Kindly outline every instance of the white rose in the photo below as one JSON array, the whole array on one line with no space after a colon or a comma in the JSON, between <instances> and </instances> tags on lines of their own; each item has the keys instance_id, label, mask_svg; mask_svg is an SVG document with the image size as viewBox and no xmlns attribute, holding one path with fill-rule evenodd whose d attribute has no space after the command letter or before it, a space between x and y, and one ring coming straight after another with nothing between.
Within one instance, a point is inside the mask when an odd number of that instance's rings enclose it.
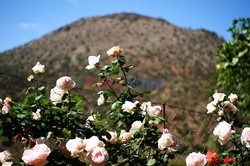
<instances>
[{"instance_id":1,"label":"white rose","mask_svg":"<svg viewBox=\"0 0 250 166\"><path fill-rule=\"evenodd\" d=\"M223 101L225 96L227 96L223 93L219 93L217 92L213 94L213 97L215 102L219 102Z\"/></svg>"},{"instance_id":2,"label":"white rose","mask_svg":"<svg viewBox=\"0 0 250 166\"><path fill-rule=\"evenodd\" d=\"M7 150L6 150L0 153L0 161L2 164L6 162L6 161L11 159L11 153Z\"/></svg>"},{"instance_id":3,"label":"white rose","mask_svg":"<svg viewBox=\"0 0 250 166\"><path fill-rule=\"evenodd\" d=\"M90 121L95 121L96 119L96 115L94 114L92 115L91 115L85 120Z\"/></svg>"},{"instance_id":4,"label":"white rose","mask_svg":"<svg viewBox=\"0 0 250 166\"><path fill-rule=\"evenodd\" d=\"M151 117L155 117L160 114L161 110L162 110L161 106L157 105L155 106L149 106L147 110L148 115Z\"/></svg>"},{"instance_id":5,"label":"white rose","mask_svg":"<svg viewBox=\"0 0 250 166\"><path fill-rule=\"evenodd\" d=\"M250 148L250 127L247 127L243 129L241 136L241 142L244 146L245 144L247 148Z\"/></svg>"},{"instance_id":6,"label":"white rose","mask_svg":"<svg viewBox=\"0 0 250 166\"><path fill-rule=\"evenodd\" d=\"M231 134L235 132L235 131L231 129L231 124L230 124L225 121L221 122L215 127L215 128L213 132L214 135L219 137L219 139L218 140L221 145L224 145L231 135Z\"/></svg>"},{"instance_id":7,"label":"white rose","mask_svg":"<svg viewBox=\"0 0 250 166\"><path fill-rule=\"evenodd\" d=\"M50 100L54 103L52 104L60 103L62 100L62 98L64 94L64 90L61 89L56 86L56 88L55 86L52 90L51 88L50 95Z\"/></svg>"},{"instance_id":8,"label":"white rose","mask_svg":"<svg viewBox=\"0 0 250 166\"><path fill-rule=\"evenodd\" d=\"M97 147L105 147L105 145L102 141L101 142L97 136L93 136L90 138L85 140L86 144L85 150L89 152L91 152Z\"/></svg>"},{"instance_id":9,"label":"white rose","mask_svg":"<svg viewBox=\"0 0 250 166\"><path fill-rule=\"evenodd\" d=\"M207 162L206 157L205 155L200 153L201 152L197 153L194 152L190 153L186 159L186 165L189 166L204 166Z\"/></svg>"},{"instance_id":10,"label":"white rose","mask_svg":"<svg viewBox=\"0 0 250 166\"><path fill-rule=\"evenodd\" d=\"M174 144L175 144L174 138L172 134L168 133L164 133L160 138L158 141L158 148L161 150L163 150L173 145Z\"/></svg>"},{"instance_id":11,"label":"white rose","mask_svg":"<svg viewBox=\"0 0 250 166\"><path fill-rule=\"evenodd\" d=\"M39 109L38 108L36 112L32 112L33 118L35 120L39 119L41 116L40 112L42 111Z\"/></svg>"},{"instance_id":12,"label":"white rose","mask_svg":"<svg viewBox=\"0 0 250 166\"><path fill-rule=\"evenodd\" d=\"M92 152L88 154L88 157L91 162L92 165L95 166L104 166L106 161L107 161L109 157L108 154L107 150L105 148L101 147L98 147L94 148Z\"/></svg>"},{"instance_id":13,"label":"white rose","mask_svg":"<svg viewBox=\"0 0 250 166\"><path fill-rule=\"evenodd\" d=\"M60 77L56 82L56 86L61 89L65 91L67 94L68 90L69 90L73 88L73 86L74 88L76 84L75 83L71 78L72 77L66 76L62 76L64 77Z\"/></svg>"},{"instance_id":14,"label":"white rose","mask_svg":"<svg viewBox=\"0 0 250 166\"><path fill-rule=\"evenodd\" d=\"M29 82L33 80L32 79L34 78L34 75L29 75L27 78L27 79Z\"/></svg>"},{"instance_id":15,"label":"white rose","mask_svg":"<svg viewBox=\"0 0 250 166\"><path fill-rule=\"evenodd\" d=\"M134 114L134 109L139 102L138 101L134 102L134 103L130 101L126 101L122 106L123 112L127 112L131 114Z\"/></svg>"},{"instance_id":16,"label":"white rose","mask_svg":"<svg viewBox=\"0 0 250 166\"><path fill-rule=\"evenodd\" d=\"M85 68L88 70L95 68L96 68L96 67L98 64L100 59L100 55L96 56L89 56L88 59L89 66L88 64Z\"/></svg>"},{"instance_id":17,"label":"white rose","mask_svg":"<svg viewBox=\"0 0 250 166\"><path fill-rule=\"evenodd\" d=\"M97 105L99 106L104 104L105 103L105 99L103 94L101 95L100 96L97 101Z\"/></svg>"},{"instance_id":18,"label":"white rose","mask_svg":"<svg viewBox=\"0 0 250 166\"><path fill-rule=\"evenodd\" d=\"M107 140L105 141L111 144L115 144L117 140L117 134L115 130L115 132L111 131L107 132L110 134L111 138L109 139L105 136L103 136L103 139Z\"/></svg>"},{"instance_id":19,"label":"white rose","mask_svg":"<svg viewBox=\"0 0 250 166\"><path fill-rule=\"evenodd\" d=\"M208 110L207 113L208 114L209 114L215 111L216 109L215 104L214 106L213 102L211 102L207 104L206 109Z\"/></svg>"},{"instance_id":20,"label":"white rose","mask_svg":"<svg viewBox=\"0 0 250 166\"><path fill-rule=\"evenodd\" d=\"M40 64L40 62L37 62L36 64L32 69L35 75L36 74L41 74L45 72L45 65Z\"/></svg>"},{"instance_id":21,"label":"white rose","mask_svg":"<svg viewBox=\"0 0 250 166\"><path fill-rule=\"evenodd\" d=\"M150 105L151 107L151 102L150 101L148 102L144 102L142 103L140 108L144 111L146 111L147 110Z\"/></svg>"},{"instance_id":22,"label":"white rose","mask_svg":"<svg viewBox=\"0 0 250 166\"><path fill-rule=\"evenodd\" d=\"M124 131L126 130L122 130L120 134L119 139L121 142L126 142L130 141L133 137L133 135L129 132Z\"/></svg>"},{"instance_id":23,"label":"white rose","mask_svg":"<svg viewBox=\"0 0 250 166\"><path fill-rule=\"evenodd\" d=\"M237 101L238 100L238 96L235 94L231 93L228 97L231 102L233 103Z\"/></svg>"},{"instance_id":24,"label":"white rose","mask_svg":"<svg viewBox=\"0 0 250 166\"><path fill-rule=\"evenodd\" d=\"M130 132L133 132L134 129L139 129L143 128L143 125L141 121L134 121L131 126Z\"/></svg>"},{"instance_id":25,"label":"white rose","mask_svg":"<svg viewBox=\"0 0 250 166\"><path fill-rule=\"evenodd\" d=\"M110 57L116 57L120 55L122 52L123 54L123 48L122 50L119 46L115 46L111 48L107 51L107 55Z\"/></svg>"},{"instance_id":26,"label":"white rose","mask_svg":"<svg viewBox=\"0 0 250 166\"><path fill-rule=\"evenodd\" d=\"M80 153L82 153L83 152L85 147L86 147L86 141L80 138L76 137L75 139L71 139L66 143L66 147L69 152L71 152L71 156L74 157L78 157Z\"/></svg>"},{"instance_id":27,"label":"white rose","mask_svg":"<svg viewBox=\"0 0 250 166\"><path fill-rule=\"evenodd\" d=\"M214 102L209 102L211 103L208 103L206 107L207 111L208 114L213 113L216 109L215 104L214 106Z\"/></svg>"}]
</instances>

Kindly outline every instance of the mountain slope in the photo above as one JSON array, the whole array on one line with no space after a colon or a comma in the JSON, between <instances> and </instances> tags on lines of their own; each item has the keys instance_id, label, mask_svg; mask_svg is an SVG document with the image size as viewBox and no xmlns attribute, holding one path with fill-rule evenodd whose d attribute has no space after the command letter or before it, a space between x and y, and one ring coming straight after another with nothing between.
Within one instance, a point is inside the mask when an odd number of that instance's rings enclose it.
<instances>
[{"instance_id":1,"label":"mountain slope","mask_svg":"<svg viewBox=\"0 0 250 166\"><path fill-rule=\"evenodd\" d=\"M205 88L213 85L212 78L216 70L215 66L216 60L214 54L217 48L223 41L214 33L201 29L197 30L193 30L177 27L161 19L157 19L134 14L122 13L93 18L81 19L69 25L67 25L59 29L25 45L0 54L0 72L5 73L18 75L26 78L31 72L31 68L38 61L46 65L46 76L45 80L54 83L57 78L64 75L70 75L76 82L78 87L83 88L86 86L86 77L95 75L93 71L87 71L83 68L87 65L87 57L90 55L95 55L99 54L103 55L101 61L108 62L105 51L115 45L120 45L124 50L126 54L128 63L136 65L132 73L131 77L146 79L163 79L163 88L159 90L153 90L149 95L152 101L162 102L166 102L188 108L203 109L207 99ZM8 94L14 96L22 91L23 83L19 82L10 81L5 85L8 90ZM6 94L6 88L2 87L0 93L2 99ZM1 78L1 82L7 78Z\"/></svg>"}]
</instances>

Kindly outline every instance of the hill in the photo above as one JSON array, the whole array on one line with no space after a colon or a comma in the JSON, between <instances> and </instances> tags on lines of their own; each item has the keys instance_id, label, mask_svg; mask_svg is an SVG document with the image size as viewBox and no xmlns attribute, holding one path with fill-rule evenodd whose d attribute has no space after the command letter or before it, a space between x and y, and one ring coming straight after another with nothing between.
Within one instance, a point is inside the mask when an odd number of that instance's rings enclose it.
<instances>
[{"instance_id":1,"label":"hill","mask_svg":"<svg viewBox=\"0 0 250 166\"><path fill-rule=\"evenodd\" d=\"M208 99L204 89L214 84L212 78L216 70L215 66L216 60L214 55L217 47L224 41L214 33L202 29L194 30L177 27L163 20L129 13L122 13L98 17L87 18L81 19L68 25L62 27L38 39L19 47L0 54L0 73L14 74L25 78L31 73L31 69L35 64L38 61L46 65L46 81L54 83L57 78L64 75L69 75L76 81L77 87L82 88L86 87L86 77L90 76L94 76L94 71L88 72L84 68L87 64L87 56L94 55L102 54L101 61L107 62L106 51L114 45L118 45L124 49L126 54L128 63L136 65L132 73L131 77L146 79L163 79L163 89L154 90L148 95L152 101L161 102L166 102L187 108L199 109L203 112ZM28 82L11 79L6 82L1 88L0 95L1 98L8 94L14 97L23 92L23 86ZM1 76L0 82L6 81L6 77Z\"/></svg>"}]
</instances>

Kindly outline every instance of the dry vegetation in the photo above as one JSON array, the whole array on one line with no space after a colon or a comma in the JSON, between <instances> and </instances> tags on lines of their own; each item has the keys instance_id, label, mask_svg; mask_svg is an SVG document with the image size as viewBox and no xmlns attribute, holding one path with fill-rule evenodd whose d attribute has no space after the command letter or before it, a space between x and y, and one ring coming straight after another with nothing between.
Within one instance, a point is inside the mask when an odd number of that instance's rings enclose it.
<instances>
[{"instance_id":1,"label":"dry vegetation","mask_svg":"<svg viewBox=\"0 0 250 166\"><path fill-rule=\"evenodd\" d=\"M37 40L31 42L25 45L0 54L0 73L7 73L27 77L31 72L32 66L38 61L46 65L46 80L53 83L59 77L65 75L70 75L76 82L79 88L84 88L86 85L86 77L95 74L84 69L87 63L87 57L90 55L102 54L101 61L108 61L105 53L107 49L115 45L120 45L125 51L129 64L133 64L137 67L132 71L134 77L141 78L160 78L164 79L163 89L151 91L149 95L152 101L161 102L167 102L173 104L202 111L204 111L204 106L207 102L208 98L205 92L206 87L213 85L212 78L215 72L215 63L216 59L214 55L217 48L223 41L215 33L200 29L194 30L177 27L161 19L157 19L134 14L123 13L79 20L69 25L67 25ZM23 85L20 81L6 85L10 94L14 96L22 91ZM2 99L6 94L6 89L1 87L0 96ZM0 82L6 78L0 78Z\"/></svg>"}]
</instances>

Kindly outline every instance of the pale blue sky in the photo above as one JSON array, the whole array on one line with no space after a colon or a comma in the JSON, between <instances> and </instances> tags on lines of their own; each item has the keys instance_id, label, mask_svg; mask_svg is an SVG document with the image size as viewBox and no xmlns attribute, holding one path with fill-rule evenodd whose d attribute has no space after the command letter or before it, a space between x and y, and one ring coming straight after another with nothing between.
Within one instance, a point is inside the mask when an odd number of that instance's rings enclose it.
<instances>
[{"instance_id":1,"label":"pale blue sky","mask_svg":"<svg viewBox=\"0 0 250 166\"><path fill-rule=\"evenodd\" d=\"M178 26L195 29L202 28L215 32L220 36L228 40L230 39L230 35L225 31L231 26L233 19L244 17L250 17L250 0L171 0L0 0L0 52L22 45L30 41L38 38L64 25L72 22L84 17L98 16L108 14L126 12L130 12L164 19L173 24Z\"/></svg>"}]
</instances>

